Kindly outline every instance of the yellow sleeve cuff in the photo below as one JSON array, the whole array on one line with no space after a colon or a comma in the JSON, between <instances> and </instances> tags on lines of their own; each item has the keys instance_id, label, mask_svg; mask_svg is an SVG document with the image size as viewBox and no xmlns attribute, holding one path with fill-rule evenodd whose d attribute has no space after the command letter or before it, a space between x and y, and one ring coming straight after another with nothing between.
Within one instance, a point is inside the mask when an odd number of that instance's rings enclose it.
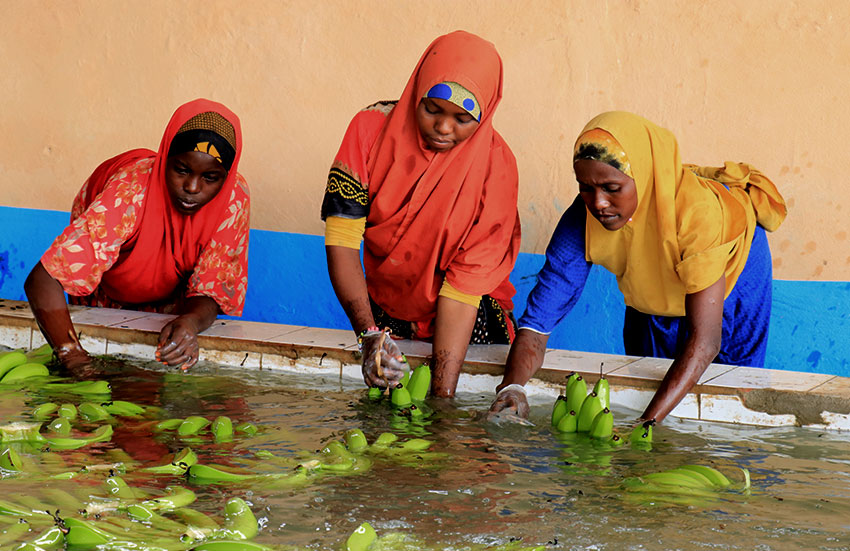
<instances>
[{"instance_id":1,"label":"yellow sleeve cuff","mask_svg":"<svg viewBox=\"0 0 850 551\"><path fill-rule=\"evenodd\" d=\"M328 216L325 222L326 226L325 231L325 246L341 246L359 250L365 231L366 217L352 219L335 216Z\"/></svg>"},{"instance_id":2,"label":"yellow sleeve cuff","mask_svg":"<svg viewBox=\"0 0 850 551\"><path fill-rule=\"evenodd\" d=\"M482 297L480 296L466 294L459 291L449 284L448 280L445 280L438 295L455 300L462 303L470 305L476 308L478 308Z\"/></svg>"}]
</instances>

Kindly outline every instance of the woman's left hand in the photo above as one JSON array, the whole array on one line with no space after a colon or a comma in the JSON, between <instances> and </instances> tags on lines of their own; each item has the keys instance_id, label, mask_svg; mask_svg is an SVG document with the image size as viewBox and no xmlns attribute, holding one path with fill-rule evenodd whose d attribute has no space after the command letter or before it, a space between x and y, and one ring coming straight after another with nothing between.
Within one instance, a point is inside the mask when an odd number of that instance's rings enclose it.
<instances>
[{"instance_id":1,"label":"woman's left hand","mask_svg":"<svg viewBox=\"0 0 850 551\"><path fill-rule=\"evenodd\" d=\"M180 367L184 372L197 363L199 355L198 334L198 328L197 324L190 315L183 315L166 324L161 331L156 352L156 360L169 366Z\"/></svg>"}]
</instances>

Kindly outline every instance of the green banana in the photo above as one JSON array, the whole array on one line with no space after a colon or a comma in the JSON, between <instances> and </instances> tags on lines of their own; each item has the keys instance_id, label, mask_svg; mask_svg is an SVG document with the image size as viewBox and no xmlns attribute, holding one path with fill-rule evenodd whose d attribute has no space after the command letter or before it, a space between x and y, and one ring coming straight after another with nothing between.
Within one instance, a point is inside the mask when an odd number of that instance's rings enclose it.
<instances>
[{"instance_id":1,"label":"green banana","mask_svg":"<svg viewBox=\"0 0 850 551\"><path fill-rule=\"evenodd\" d=\"M329 463L323 462L322 467L331 470L350 470L355 462L357 460L342 443L337 440L334 440L327 443L325 447L321 450L321 454L336 461Z\"/></svg>"},{"instance_id":2,"label":"green banana","mask_svg":"<svg viewBox=\"0 0 850 551\"><path fill-rule=\"evenodd\" d=\"M214 519L203 513L190 508L182 507L174 510L172 513L188 526L187 533L193 537L208 537L211 533L220 528L218 523Z\"/></svg>"},{"instance_id":3,"label":"green banana","mask_svg":"<svg viewBox=\"0 0 850 551\"><path fill-rule=\"evenodd\" d=\"M431 379L431 371L428 364L421 364L413 370L409 383L407 386L409 388L410 396L413 401L423 401L427 396L430 389Z\"/></svg>"},{"instance_id":4,"label":"green banana","mask_svg":"<svg viewBox=\"0 0 850 551\"><path fill-rule=\"evenodd\" d=\"M409 391L403 385L399 384L396 388L392 390L391 397L391 402L394 406L398 408L402 408L409 407L412 403L411 397Z\"/></svg>"},{"instance_id":5,"label":"green banana","mask_svg":"<svg viewBox=\"0 0 850 551\"><path fill-rule=\"evenodd\" d=\"M585 380L581 375L577 375L571 382L568 388L566 396L568 408L579 412L587 394L587 386Z\"/></svg>"},{"instance_id":6,"label":"green banana","mask_svg":"<svg viewBox=\"0 0 850 551\"><path fill-rule=\"evenodd\" d=\"M183 487L177 486L170 486L165 488L166 495L151 499L141 503L153 510L171 510L188 506L196 500L196 495L193 491Z\"/></svg>"},{"instance_id":7,"label":"green banana","mask_svg":"<svg viewBox=\"0 0 850 551\"><path fill-rule=\"evenodd\" d=\"M38 406L33 410L32 415L36 420L43 421L50 417L59 407L56 403L51 402L47 402Z\"/></svg>"},{"instance_id":8,"label":"green banana","mask_svg":"<svg viewBox=\"0 0 850 551\"><path fill-rule=\"evenodd\" d=\"M72 426L71 421L67 418L63 416L60 416L56 418L47 426L48 430L54 433L59 436L69 436L71 432Z\"/></svg>"},{"instance_id":9,"label":"green banana","mask_svg":"<svg viewBox=\"0 0 850 551\"><path fill-rule=\"evenodd\" d=\"M424 413L422 409L418 407L414 404L408 407L408 412L412 421L415 420L421 423Z\"/></svg>"},{"instance_id":10,"label":"green banana","mask_svg":"<svg viewBox=\"0 0 850 551\"><path fill-rule=\"evenodd\" d=\"M232 422L230 418L226 416L219 416L211 423L211 431L214 437L215 442L219 443L222 442L226 442L232 440L234 430Z\"/></svg>"},{"instance_id":11,"label":"green banana","mask_svg":"<svg viewBox=\"0 0 850 551\"><path fill-rule=\"evenodd\" d=\"M92 402L83 402L78 408L78 412L83 419L90 422L98 422L110 418L111 416L105 408L99 404Z\"/></svg>"},{"instance_id":12,"label":"green banana","mask_svg":"<svg viewBox=\"0 0 850 551\"><path fill-rule=\"evenodd\" d=\"M16 350L14 351L7 352L0 355L0 379L4 378L4 375L16 367L27 363L29 358L21 351Z\"/></svg>"},{"instance_id":13,"label":"green banana","mask_svg":"<svg viewBox=\"0 0 850 551\"><path fill-rule=\"evenodd\" d=\"M190 416L183 420L183 421L177 428L177 433L181 436L190 436L196 434L210 424L209 420L200 416Z\"/></svg>"},{"instance_id":14,"label":"green banana","mask_svg":"<svg viewBox=\"0 0 850 551\"><path fill-rule=\"evenodd\" d=\"M6 373L0 380L0 384L6 384L14 382L18 382L24 380L37 377L45 377L49 376L49 371L43 364L35 363L24 363L13 368Z\"/></svg>"},{"instance_id":15,"label":"green banana","mask_svg":"<svg viewBox=\"0 0 850 551\"><path fill-rule=\"evenodd\" d=\"M680 486L691 488L701 488L703 489L708 487L705 483L693 477L680 473L669 471L651 473L639 477L644 481L656 484Z\"/></svg>"},{"instance_id":16,"label":"green banana","mask_svg":"<svg viewBox=\"0 0 850 551\"><path fill-rule=\"evenodd\" d=\"M375 530L368 522L364 522L350 535L346 542L346 551L367 551L373 543L377 540L377 535Z\"/></svg>"},{"instance_id":17,"label":"green banana","mask_svg":"<svg viewBox=\"0 0 850 551\"><path fill-rule=\"evenodd\" d=\"M258 532L258 524L255 516L245 501L240 498L232 498L225 504L225 519L223 528L215 532L214 537L229 539L249 540L255 537Z\"/></svg>"},{"instance_id":18,"label":"green banana","mask_svg":"<svg viewBox=\"0 0 850 551\"><path fill-rule=\"evenodd\" d=\"M568 411L567 400L566 396L558 395L555 402L553 406L551 417L551 424L553 427L557 427L560 421Z\"/></svg>"},{"instance_id":19,"label":"green banana","mask_svg":"<svg viewBox=\"0 0 850 551\"><path fill-rule=\"evenodd\" d=\"M379 435L376 439L371 446L371 449L377 451L381 451L386 449L398 439L398 437L396 434L389 432L384 432Z\"/></svg>"},{"instance_id":20,"label":"green banana","mask_svg":"<svg viewBox=\"0 0 850 551\"><path fill-rule=\"evenodd\" d=\"M157 513L150 508L143 504L135 503L126 507L126 512L129 517L135 520L147 523L157 529L164 530L171 532L182 533L186 532L187 528L186 526L178 522L163 516Z\"/></svg>"},{"instance_id":21,"label":"green banana","mask_svg":"<svg viewBox=\"0 0 850 551\"><path fill-rule=\"evenodd\" d=\"M22 506L16 503L10 502L11 501L0 500L0 515L8 515L18 517L30 517L34 514L31 508Z\"/></svg>"},{"instance_id":22,"label":"green banana","mask_svg":"<svg viewBox=\"0 0 850 551\"><path fill-rule=\"evenodd\" d=\"M564 395L566 396L569 392L569 390L571 386L579 375L577 372L571 372L571 374L566 377L565 390Z\"/></svg>"},{"instance_id":23,"label":"green banana","mask_svg":"<svg viewBox=\"0 0 850 551\"><path fill-rule=\"evenodd\" d=\"M33 546L30 551L53 549L64 547L65 536L61 529L57 526L52 526L46 530L37 537L29 542L28 543ZM15 550L23 551L27 548L20 547Z\"/></svg>"},{"instance_id":24,"label":"green banana","mask_svg":"<svg viewBox=\"0 0 850 551\"><path fill-rule=\"evenodd\" d=\"M4 546L7 544L11 544L19 539L29 532L30 526L28 522L23 519L19 519L18 521L10 525L0 533L0 546Z\"/></svg>"},{"instance_id":25,"label":"green banana","mask_svg":"<svg viewBox=\"0 0 850 551\"><path fill-rule=\"evenodd\" d=\"M219 540L215 541L204 542L192 548L192 551L271 551L272 548L251 542L226 540Z\"/></svg>"},{"instance_id":26,"label":"green banana","mask_svg":"<svg viewBox=\"0 0 850 551\"><path fill-rule=\"evenodd\" d=\"M47 442L52 449L76 449L93 443L107 441L111 439L113 433L113 429L111 425L103 425L90 434L89 436L77 438L53 436L47 438Z\"/></svg>"},{"instance_id":27,"label":"green banana","mask_svg":"<svg viewBox=\"0 0 850 551\"><path fill-rule=\"evenodd\" d=\"M158 474L166 474L181 475L185 473L189 468L197 463L197 456L191 448L186 447L176 454L170 462L166 464L140 469L145 472L150 472Z\"/></svg>"},{"instance_id":28,"label":"green banana","mask_svg":"<svg viewBox=\"0 0 850 551\"><path fill-rule=\"evenodd\" d=\"M181 418L173 418L166 420L162 421L153 426L153 430L158 431L162 431L173 430L177 428L185 421Z\"/></svg>"},{"instance_id":29,"label":"green banana","mask_svg":"<svg viewBox=\"0 0 850 551\"><path fill-rule=\"evenodd\" d=\"M344 438L347 448L352 452L358 453L368 449L368 443L362 430L358 429L351 429L345 432Z\"/></svg>"},{"instance_id":30,"label":"green banana","mask_svg":"<svg viewBox=\"0 0 850 551\"><path fill-rule=\"evenodd\" d=\"M577 432L589 432L594 419L603 409L602 403L599 398L595 393L591 392L585 399L578 414L577 425Z\"/></svg>"},{"instance_id":31,"label":"green banana","mask_svg":"<svg viewBox=\"0 0 850 551\"><path fill-rule=\"evenodd\" d=\"M75 405L70 403L63 403L58 407L57 415L67 418L68 420L72 420L77 419L78 411Z\"/></svg>"},{"instance_id":32,"label":"green banana","mask_svg":"<svg viewBox=\"0 0 850 551\"><path fill-rule=\"evenodd\" d=\"M90 547L107 543L116 537L86 521L72 517L61 520L67 530L65 537L66 545L73 546Z\"/></svg>"},{"instance_id":33,"label":"green banana","mask_svg":"<svg viewBox=\"0 0 850 551\"><path fill-rule=\"evenodd\" d=\"M0 454L0 467L6 470L20 472L22 469L22 464L20 456L17 451L10 447L6 447Z\"/></svg>"},{"instance_id":34,"label":"green banana","mask_svg":"<svg viewBox=\"0 0 850 551\"><path fill-rule=\"evenodd\" d=\"M730 486L732 484L725 475L716 469L707 466L697 465L683 465L678 469L690 470L701 474L713 483L713 485L723 488Z\"/></svg>"},{"instance_id":35,"label":"green banana","mask_svg":"<svg viewBox=\"0 0 850 551\"><path fill-rule=\"evenodd\" d=\"M252 474L245 474L230 472L218 465L212 465L194 464L188 468L187 475L189 479L199 483L237 482L242 481L255 479L259 476Z\"/></svg>"},{"instance_id":36,"label":"green banana","mask_svg":"<svg viewBox=\"0 0 850 551\"><path fill-rule=\"evenodd\" d=\"M419 438L413 438L402 443L396 447L396 449L408 452L418 452L426 450L433 444L433 442L425 439Z\"/></svg>"},{"instance_id":37,"label":"green banana","mask_svg":"<svg viewBox=\"0 0 850 551\"><path fill-rule=\"evenodd\" d=\"M589 431L591 437L599 439L607 439L612 437L613 433L613 414L606 406L594 418Z\"/></svg>"},{"instance_id":38,"label":"green banana","mask_svg":"<svg viewBox=\"0 0 850 551\"><path fill-rule=\"evenodd\" d=\"M45 364L51 361L54 356L53 350L49 343L45 343L37 348L26 352L27 362L30 363L38 363Z\"/></svg>"},{"instance_id":39,"label":"green banana","mask_svg":"<svg viewBox=\"0 0 850 551\"><path fill-rule=\"evenodd\" d=\"M383 392L381 388L377 387L370 387L368 390L368 398L372 400L380 400L383 396Z\"/></svg>"},{"instance_id":40,"label":"green banana","mask_svg":"<svg viewBox=\"0 0 850 551\"><path fill-rule=\"evenodd\" d=\"M577 430L577 415L574 410L570 410L570 411L564 414L559 421L556 428L559 432L568 433L575 433Z\"/></svg>"},{"instance_id":41,"label":"green banana","mask_svg":"<svg viewBox=\"0 0 850 551\"><path fill-rule=\"evenodd\" d=\"M36 423L16 422L0 426L0 443L19 442L30 442L37 443L44 442L45 438L40 433L41 425Z\"/></svg>"},{"instance_id":42,"label":"green banana","mask_svg":"<svg viewBox=\"0 0 850 551\"><path fill-rule=\"evenodd\" d=\"M40 388L48 392L53 391L87 395L90 394L100 394L107 395L111 393L111 389L108 382L100 380L96 381L84 381L73 383L48 383Z\"/></svg>"},{"instance_id":43,"label":"green banana","mask_svg":"<svg viewBox=\"0 0 850 551\"><path fill-rule=\"evenodd\" d=\"M145 410L143 407L128 401L116 400L100 404L109 414L127 417L138 417L144 414Z\"/></svg>"},{"instance_id":44,"label":"green banana","mask_svg":"<svg viewBox=\"0 0 850 551\"><path fill-rule=\"evenodd\" d=\"M411 376L411 369L406 369L401 379L399 380L399 384L407 388L409 388L409 383Z\"/></svg>"},{"instance_id":45,"label":"green banana","mask_svg":"<svg viewBox=\"0 0 850 551\"><path fill-rule=\"evenodd\" d=\"M134 500L140 498L139 491L132 488L119 476L108 476L105 481L106 488L109 495L122 499L129 500Z\"/></svg>"},{"instance_id":46,"label":"green banana","mask_svg":"<svg viewBox=\"0 0 850 551\"><path fill-rule=\"evenodd\" d=\"M707 477L701 473L690 469L675 468L664 472L676 473L681 474L688 476L701 483L704 487L710 488L715 486L713 482Z\"/></svg>"},{"instance_id":47,"label":"green banana","mask_svg":"<svg viewBox=\"0 0 850 551\"><path fill-rule=\"evenodd\" d=\"M645 445L650 445L652 442L653 425L655 424L655 420L649 420L640 425L636 426L632 431L630 437L630 441L632 444Z\"/></svg>"},{"instance_id":48,"label":"green banana","mask_svg":"<svg viewBox=\"0 0 850 551\"><path fill-rule=\"evenodd\" d=\"M595 384L593 388L593 392L595 392L600 399L604 408L610 408L610 385L608 379L604 375L600 373L600 378Z\"/></svg>"},{"instance_id":49,"label":"green banana","mask_svg":"<svg viewBox=\"0 0 850 551\"><path fill-rule=\"evenodd\" d=\"M259 428L253 423L246 422L238 425L234 428L235 431L244 433L250 436L253 436L259 432Z\"/></svg>"}]
</instances>

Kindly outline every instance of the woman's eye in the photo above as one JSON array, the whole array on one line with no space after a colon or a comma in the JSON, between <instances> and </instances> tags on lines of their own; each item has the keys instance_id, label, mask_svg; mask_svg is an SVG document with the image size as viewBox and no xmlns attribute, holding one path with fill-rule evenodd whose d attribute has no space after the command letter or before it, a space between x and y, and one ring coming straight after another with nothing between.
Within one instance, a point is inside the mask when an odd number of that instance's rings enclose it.
<instances>
[{"instance_id":1,"label":"woman's eye","mask_svg":"<svg viewBox=\"0 0 850 551\"><path fill-rule=\"evenodd\" d=\"M620 191L620 186L606 186L602 189L607 193L616 193Z\"/></svg>"},{"instance_id":2,"label":"woman's eye","mask_svg":"<svg viewBox=\"0 0 850 551\"><path fill-rule=\"evenodd\" d=\"M424 103L424 106L427 112L431 114L437 114L439 113L439 109L434 105L430 103Z\"/></svg>"},{"instance_id":3,"label":"woman's eye","mask_svg":"<svg viewBox=\"0 0 850 551\"><path fill-rule=\"evenodd\" d=\"M458 116L460 117L456 117L457 122L461 124L467 124L473 121L472 117L466 116Z\"/></svg>"},{"instance_id":4,"label":"woman's eye","mask_svg":"<svg viewBox=\"0 0 850 551\"><path fill-rule=\"evenodd\" d=\"M220 180L221 176L218 174L205 174L204 177L205 180L210 183L214 183Z\"/></svg>"}]
</instances>

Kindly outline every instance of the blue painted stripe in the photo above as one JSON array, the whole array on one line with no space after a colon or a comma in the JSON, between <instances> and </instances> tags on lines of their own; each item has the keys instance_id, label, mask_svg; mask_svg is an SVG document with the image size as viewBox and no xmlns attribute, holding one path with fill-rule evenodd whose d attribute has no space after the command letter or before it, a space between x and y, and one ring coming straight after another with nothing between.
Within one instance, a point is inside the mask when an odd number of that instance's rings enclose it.
<instances>
[{"instance_id":1,"label":"blue painted stripe","mask_svg":"<svg viewBox=\"0 0 850 551\"><path fill-rule=\"evenodd\" d=\"M328 276L322 236L252 230L249 259L249 284L245 312L241 319L342 329L349 328L348 322L334 295ZM850 307L850 282L778 281L774 282L774 300L766 365L770 368L850 376ZM553 332L549 342L551 347L605 353L623 353L622 336L623 301L612 274L595 266L591 271L585 290L574 309ZM0 206L0 297L24 301L23 283L30 269L67 223L69 214L64 212L4 207ZM520 254L511 278L518 290L515 300L517 310L521 311L544 259L542 255Z\"/></svg>"}]
</instances>

